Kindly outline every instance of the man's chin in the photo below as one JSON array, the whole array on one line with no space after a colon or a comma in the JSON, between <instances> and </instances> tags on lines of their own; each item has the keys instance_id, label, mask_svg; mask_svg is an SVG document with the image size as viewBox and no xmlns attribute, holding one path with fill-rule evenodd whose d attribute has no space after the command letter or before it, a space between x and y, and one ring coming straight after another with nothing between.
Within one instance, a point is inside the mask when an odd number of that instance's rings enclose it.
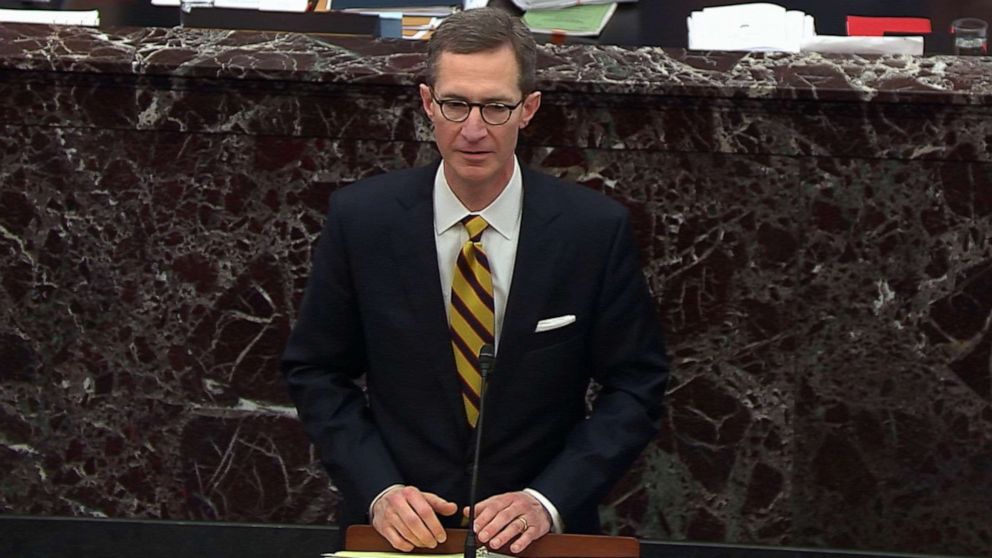
<instances>
[{"instance_id":1,"label":"man's chin","mask_svg":"<svg viewBox=\"0 0 992 558\"><path fill-rule=\"evenodd\" d=\"M466 179L477 180L485 178L493 174L494 170L488 161L466 161L463 159L456 165L454 169L456 173Z\"/></svg>"}]
</instances>

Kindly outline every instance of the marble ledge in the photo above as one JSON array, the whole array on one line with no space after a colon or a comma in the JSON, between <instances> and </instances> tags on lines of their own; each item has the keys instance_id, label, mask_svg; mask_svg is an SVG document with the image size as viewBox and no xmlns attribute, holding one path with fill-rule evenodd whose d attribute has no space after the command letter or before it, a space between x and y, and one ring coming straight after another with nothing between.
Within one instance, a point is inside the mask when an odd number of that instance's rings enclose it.
<instances>
[{"instance_id":1,"label":"marble ledge","mask_svg":"<svg viewBox=\"0 0 992 558\"><path fill-rule=\"evenodd\" d=\"M984 107L992 103L992 57L920 57L721 52L701 52L651 47L635 48L608 46L564 45L542 47L539 61L541 86L544 91L633 95L747 99L782 99L967 105ZM121 74L133 76L310 82L320 84L413 85L421 74L425 48L424 43L278 33L167 28L107 29L0 23L0 72L11 71Z\"/></svg>"}]
</instances>

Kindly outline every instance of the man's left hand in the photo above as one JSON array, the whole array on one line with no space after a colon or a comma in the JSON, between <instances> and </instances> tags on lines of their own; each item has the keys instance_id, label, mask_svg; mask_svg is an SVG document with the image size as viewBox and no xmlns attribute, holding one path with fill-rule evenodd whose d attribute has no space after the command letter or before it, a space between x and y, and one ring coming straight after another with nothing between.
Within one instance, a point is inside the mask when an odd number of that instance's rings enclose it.
<instances>
[{"instance_id":1,"label":"man's left hand","mask_svg":"<svg viewBox=\"0 0 992 558\"><path fill-rule=\"evenodd\" d=\"M552 524L549 514L537 499L525 492L520 491L496 495L477 503L474 528L480 542L493 549L497 549L517 537L510 548L511 552L518 553L522 551L532 542L550 531ZM469 511L467 507L463 510L467 517Z\"/></svg>"}]
</instances>

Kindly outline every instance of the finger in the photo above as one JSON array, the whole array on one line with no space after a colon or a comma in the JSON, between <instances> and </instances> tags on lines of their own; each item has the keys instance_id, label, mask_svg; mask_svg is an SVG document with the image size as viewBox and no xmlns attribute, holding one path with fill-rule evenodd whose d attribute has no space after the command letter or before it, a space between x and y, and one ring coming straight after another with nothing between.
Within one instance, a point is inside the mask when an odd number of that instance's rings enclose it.
<instances>
[{"instance_id":1,"label":"finger","mask_svg":"<svg viewBox=\"0 0 992 558\"><path fill-rule=\"evenodd\" d=\"M418 497L413 499L411 503L412 506L429 532L431 539L431 548L446 540L446 533L435 512L436 506L448 503L436 495L429 493L422 493Z\"/></svg>"},{"instance_id":2,"label":"finger","mask_svg":"<svg viewBox=\"0 0 992 558\"><path fill-rule=\"evenodd\" d=\"M389 508L383 516L390 528L397 532L399 537L412 547L420 546L418 541L407 524L393 508ZM396 547L402 549L401 547Z\"/></svg>"},{"instance_id":3,"label":"finger","mask_svg":"<svg viewBox=\"0 0 992 558\"><path fill-rule=\"evenodd\" d=\"M509 522L522 513L523 509L517 510L513 498L501 498L490 503L481 512L477 509L476 525L479 538L482 542L487 543L503 530ZM492 541L494 546L499 547L503 541L508 540L505 536L501 541Z\"/></svg>"},{"instance_id":4,"label":"finger","mask_svg":"<svg viewBox=\"0 0 992 558\"><path fill-rule=\"evenodd\" d=\"M428 502L435 511L443 515L448 516L455 514L459 507L453 502L448 501L433 493L423 493Z\"/></svg>"},{"instance_id":5,"label":"finger","mask_svg":"<svg viewBox=\"0 0 992 558\"><path fill-rule=\"evenodd\" d=\"M478 533L481 533L484 528L489 524L499 511L499 509L492 506L488 506L484 507L476 505L475 520L473 526L474 530Z\"/></svg>"},{"instance_id":6,"label":"finger","mask_svg":"<svg viewBox=\"0 0 992 558\"><path fill-rule=\"evenodd\" d=\"M489 523L495 516L501 508L493 496L475 504L475 518L472 527L479 537L480 542L485 543L489 540L482 538L482 532ZM466 506L466 517L470 513L470 508Z\"/></svg>"},{"instance_id":7,"label":"finger","mask_svg":"<svg viewBox=\"0 0 992 558\"><path fill-rule=\"evenodd\" d=\"M487 532L492 533L490 538L492 546L498 548L518 535L524 532L524 523L517 518L522 517L527 510L525 505L520 503L515 504L501 510L486 529ZM499 530L494 531L490 531L491 528Z\"/></svg>"},{"instance_id":8,"label":"finger","mask_svg":"<svg viewBox=\"0 0 992 558\"><path fill-rule=\"evenodd\" d=\"M409 500L419 496L419 491L412 487L406 487L386 496L388 506L384 517L406 540L419 547L431 547L436 546L436 542L419 514L414 508L414 503ZM421 496L422 508L430 509ZM429 513L433 515L432 509Z\"/></svg>"},{"instance_id":9,"label":"finger","mask_svg":"<svg viewBox=\"0 0 992 558\"><path fill-rule=\"evenodd\" d=\"M386 492L375 505L372 518L373 527L396 549L406 551L412 550L415 546L411 536L396 513L396 505L402 505L402 498L393 493L403 488L398 487Z\"/></svg>"},{"instance_id":10,"label":"finger","mask_svg":"<svg viewBox=\"0 0 992 558\"><path fill-rule=\"evenodd\" d=\"M532 526L522 533L513 543L510 547L510 550L514 553L519 553L528 547L530 543L539 538L548 532L548 528L544 527L543 522L541 527L536 527Z\"/></svg>"},{"instance_id":11,"label":"finger","mask_svg":"<svg viewBox=\"0 0 992 558\"><path fill-rule=\"evenodd\" d=\"M377 526L377 531L379 531L395 549L408 552L414 549L414 545L401 536L397 530L391 526L387 525L384 529L380 530Z\"/></svg>"},{"instance_id":12,"label":"finger","mask_svg":"<svg viewBox=\"0 0 992 558\"><path fill-rule=\"evenodd\" d=\"M522 516L527 523L517 521L522 524L522 531L518 538L514 540L510 548L511 552L518 554L528 547L533 541L542 537L551 531L552 527L552 520L549 514L539 502L532 501L529 506L534 513L526 514ZM533 500L533 498L527 495L529 499Z\"/></svg>"},{"instance_id":13,"label":"finger","mask_svg":"<svg viewBox=\"0 0 992 558\"><path fill-rule=\"evenodd\" d=\"M412 487L403 489L403 495L405 499L405 507L400 507L400 516L413 537L412 541L421 547L433 548L437 546L438 540L435 531L443 532L434 510L420 491Z\"/></svg>"}]
</instances>

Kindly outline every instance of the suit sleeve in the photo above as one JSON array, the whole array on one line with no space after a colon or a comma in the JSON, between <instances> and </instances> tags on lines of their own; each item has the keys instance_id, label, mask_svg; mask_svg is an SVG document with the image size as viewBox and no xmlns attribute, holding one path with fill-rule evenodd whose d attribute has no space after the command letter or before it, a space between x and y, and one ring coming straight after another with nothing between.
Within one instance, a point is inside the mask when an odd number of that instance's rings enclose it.
<instances>
[{"instance_id":1,"label":"suit sleeve","mask_svg":"<svg viewBox=\"0 0 992 558\"><path fill-rule=\"evenodd\" d=\"M331 197L330 207L320 239L314 252L311 272L296 322L282 358L282 370L305 430L318 451L322 462L354 513L359 509L365 509L376 495L387 486L404 482L371 417L364 392L356 382L367 370L362 321L349 263L349 246L343 217L347 214L336 195Z\"/></svg>"},{"instance_id":2,"label":"suit sleeve","mask_svg":"<svg viewBox=\"0 0 992 558\"><path fill-rule=\"evenodd\" d=\"M577 425L568 436L563 450L542 472L531 485L555 505L567 524L569 516L577 509L593 509L627 470L642 450L658 432L669 368L659 321L643 275L627 215L625 211L613 231L608 256L603 263L601 287L597 295L590 347L594 369L593 376L602 386L589 417Z\"/></svg>"}]
</instances>

